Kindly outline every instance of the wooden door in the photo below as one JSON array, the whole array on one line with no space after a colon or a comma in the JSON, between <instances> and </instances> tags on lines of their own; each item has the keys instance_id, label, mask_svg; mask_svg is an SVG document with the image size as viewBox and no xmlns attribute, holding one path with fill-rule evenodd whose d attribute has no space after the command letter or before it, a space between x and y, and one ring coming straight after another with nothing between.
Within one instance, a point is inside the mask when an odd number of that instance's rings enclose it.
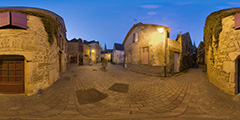
<instances>
[{"instance_id":1,"label":"wooden door","mask_svg":"<svg viewBox=\"0 0 240 120\"><path fill-rule=\"evenodd\" d=\"M0 60L0 92L3 93L24 93L24 61L22 60Z\"/></svg>"},{"instance_id":2,"label":"wooden door","mask_svg":"<svg viewBox=\"0 0 240 120\"><path fill-rule=\"evenodd\" d=\"M149 48L148 47L144 47L143 49L142 47L142 64L148 64L149 62Z\"/></svg>"}]
</instances>

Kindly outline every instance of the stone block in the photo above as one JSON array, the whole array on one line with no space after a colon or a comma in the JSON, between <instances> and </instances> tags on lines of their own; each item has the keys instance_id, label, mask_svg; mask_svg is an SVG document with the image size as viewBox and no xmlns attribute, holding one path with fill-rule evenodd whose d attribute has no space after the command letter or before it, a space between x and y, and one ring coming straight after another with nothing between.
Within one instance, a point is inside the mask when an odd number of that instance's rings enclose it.
<instances>
[{"instance_id":1,"label":"stone block","mask_svg":"<svg viewBox=\"0 0 240 120\"><path fill-rule=\"evenodd\" d=\"M235 72L235 62L228 61L224 61L223 64L223 70L228 73L231 72Z\"/></svg>"},{"instance_id":2,"label":"stone block","mask_svg":"<svg viewBox=\"0 0 240 120\"><path fill-rule=\"evenodd\" d=\"M230 52L229 55L229 59L230 57L231 61L235 61L236 59L240 54L240 52Z\"/></svg>"}]
</instances>

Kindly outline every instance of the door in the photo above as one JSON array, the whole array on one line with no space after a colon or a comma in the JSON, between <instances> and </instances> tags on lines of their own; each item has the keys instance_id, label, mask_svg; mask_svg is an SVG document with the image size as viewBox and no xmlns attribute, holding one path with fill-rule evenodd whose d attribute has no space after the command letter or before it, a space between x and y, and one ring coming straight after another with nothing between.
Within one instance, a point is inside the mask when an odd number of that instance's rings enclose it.
<instances>
[{"instance_id":1,"label":"door","mask_svg":"<svg viewBox=\"0 0 240 120\"><path fill-rule=\"evenodd\" d=\"M174 71L175 73L179 72L178 69L178 58L179 58L178 54L174 54Z\"/></svg>"},{"instance_id":2,"label":"door","mask_svg":"<svg viewBox=\"0 0 240 120\"><path fill-rule=\"evenodd\" d=\"M148 64L149 62L149 48L148 47L144 47L143 49L142 47L142 64Z\"/></svg>"},{"instance_id":3,"label":"door","mask_svg":"<svg viewBox=\"0 0 240 120\"><path fill-rule=\"evenodd\" d=\"M24 93L24 60L0 60L0 92L3 93Z\"/></svg>"}]
</instances>

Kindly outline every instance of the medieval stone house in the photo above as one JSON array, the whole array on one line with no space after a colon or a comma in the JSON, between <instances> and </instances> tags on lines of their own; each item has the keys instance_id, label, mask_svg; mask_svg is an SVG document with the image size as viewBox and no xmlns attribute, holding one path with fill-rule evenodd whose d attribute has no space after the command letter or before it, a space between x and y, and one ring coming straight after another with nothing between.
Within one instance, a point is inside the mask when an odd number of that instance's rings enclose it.
<instances>
[{"instance_id":1,"label":"medieval stone house","mask_svg":"<svg viewBox=\"0 0 240 120\"><path fill-rule=\"evenodd\" d=\"M21 7L4 7L0 9L0 74L0 93L24 93L27 95L36 94L38 90L47 88L56 81L59 77L61 72L65 70L67 66L66 53L66 31L63 19L58 15L50 11L42 9L37 8Z\"/></svg>"},{"instance_id":2,"label":"medieval stone house","mask_svg":"<svg viewBox=\"0 0 240 120\"><path fill-rule=\"evenodd\" d=\"M240 55L240 47L239 49L240 41L240 8L234 8L230 9L227 9L214 12L207 17L204 29L204 33L205 55L205 59L207 71L207 76L208 74L209 81L219 88L227 93L232 94L238 94L240 91Z\"/></svg>"},{"instance_id":3,"label":"medieval stone house","mask_svg":"<svg viewBox=\"0 0 240 120\"><path fill-rule=\"evenodd\" d=\"M117 64L123 64L124 56L124 46L122 44L114 43L112 55L112 63Z\"/></svg>"},{"instance_id":4,"label":"medieval stone house","mask_svg":"<svg viewBox=\"0 0 240 120\"><path fill-rule=\"evenodd\" d=\"M73 64L83 65L87 65L89 64L90 54L90 45L83 43L82 44L82 40L81 38L77 39L75 38L73 39L69 41L68 40L67 46L68 62L68 63Z\"/></svg>"},{"instance_id":5,"label":"medieval stone house","mask_svg":"<svg viewBox=\"0 0 240 120\"><path fill-rule=\"evenodd\" d=\"M84 43L90 46L89 50L90 48L90 59L91 59L93 63L97 63L101 61L101 48L99 44L99 41L91 40L93 41L88 41L84 40Z\"/></svg>"},{"instance_id":6,"label":"medieval stone house","mask_svg":"<svg viewBox=\"0 0 240 120\"><path fill-rule=\"evenodd\" d=\"M181 53L180 60L181 61L180 64L180 71L182 71L188 69L190 67L194 66L196 61L195 52L196 48L192 43L192 42L189 32L182 34L178 34L176 41L178 41L180 44Z\"/></svg>"},{"instance_id":7,"label":"medieval stone house","mask_svg":"<svg viewBox=\"0 0 240 120\"><path fill-rule=\"evenodd\" d=\"M180 49L180 43L177 41L173 40L169 38L170 30L170 28L165 26L150 24L146 24L138 23L133 26L129 31L126 36L123 42L124 48L124 52L125 56L124 61L124 66L129 69L135 71L148 74L152 74L161 76L165 76L165 71L164 66L166 65L166 71L167 76L171 75L177 72L179 72L179 66L180 60L179 58L181 50ZM166 64L165 63L165 54L166 56Z\"/></svg>"}]
</instances>

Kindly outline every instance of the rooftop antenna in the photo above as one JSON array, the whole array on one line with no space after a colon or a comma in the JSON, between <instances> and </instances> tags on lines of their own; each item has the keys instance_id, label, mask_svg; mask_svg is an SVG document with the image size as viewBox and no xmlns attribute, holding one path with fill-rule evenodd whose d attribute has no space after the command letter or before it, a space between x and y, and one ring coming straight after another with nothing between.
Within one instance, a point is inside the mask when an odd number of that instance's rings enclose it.
<instances>
[{"instance_id":1,"label":"rooftop antenna","mask_svg":"<svg viewBox=\"0 0 240 120\"><path fill-rule=\"evenodd\" d=\"M137 23L137 19L132 19L136 22L134 23Z\"/></svg>"}]
</instances>

